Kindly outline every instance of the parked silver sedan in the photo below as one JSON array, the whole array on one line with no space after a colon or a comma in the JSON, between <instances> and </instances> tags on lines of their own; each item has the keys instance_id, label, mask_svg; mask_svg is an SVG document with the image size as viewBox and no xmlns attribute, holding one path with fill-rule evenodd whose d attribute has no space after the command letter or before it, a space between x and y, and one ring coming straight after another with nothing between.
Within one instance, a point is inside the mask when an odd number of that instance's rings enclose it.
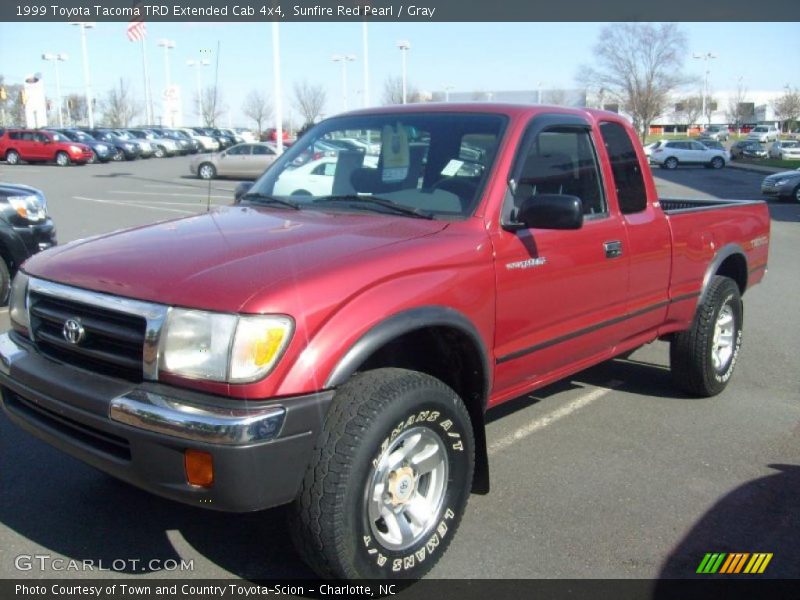
<instances>
[{"instance_id":1,"label":"parked silver sedan","mask_svg":"<svg viewBox=\"0 0 800 600\"><path fill-rule=\"evenodd\" d=\"M772 144L769 150L769 157L784 160L792 160L796 159L800 160L800 140L778 140Z\"/></svg>"},{"instance_id":2,"label":"parked silver sedan","mask_svg":"<svg viewBox=\"0 0 800 600\"><path fill-rule=\"evenodd\" d=\"M797 202L800 202L800 168L794 171L787 171L767 176L763 181L761 187L761 193L764 195L778 198L780 200L786 200L793 199Z\"/></svg>"},{"instance_id":3,"label":"parked silver sedan","mask_svg":"<svg viewBox=\"0 0 800 600\"><path fill-rule=\"evenodd\" d=\"M245 179L257 179L272 162L278 157L275 150L269 143L243 143L231 147L224 151L207 155L195 155L190 164L190 170L192 174L204 179L212 179L218 177L229 177Z\"/></svg>"}]
</instances>

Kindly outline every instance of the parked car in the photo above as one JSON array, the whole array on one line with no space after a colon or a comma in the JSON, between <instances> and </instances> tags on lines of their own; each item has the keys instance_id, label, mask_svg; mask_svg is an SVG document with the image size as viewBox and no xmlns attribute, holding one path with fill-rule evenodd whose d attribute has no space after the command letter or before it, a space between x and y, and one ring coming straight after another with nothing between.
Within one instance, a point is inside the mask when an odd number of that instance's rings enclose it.
<instances>
[{"instance_id":1,"label":"parked car","mask_svg":"<svg viewBox=\"0 0 800 600\"><path fill-rule=\"evenodd\" d=\"M788 133L789 138L797 140L800 139L800 128L796 128L791 131Z\"/></svg>"},{"instance_id":2,"label":"parked car","mask_svg":"<svg viewBox=\"0 0 800 600\"><path fill-rule=\"evenodd\" d=\"M82 165L91 161L95 157L92 149L88 146L71 140L65 136L55 132L44 130L20 129L6 129L0 139L0 158L4 160L10 165L16 165L23 161L34 163L54 162L60 166L67 166L71 164Z\"/></svg>"},{"instance_id":3,"label":"parked car","mask_svg":"<svg viewBox=\"0 0 800 600\"><path fill-rule=\"evenodd\" d=\"M739 140L741 141L734 142L730 148L730 152L731 160L734 160L743 158L758 159L767 158L768 152L765 146L759 142L754 140Z\"/></svg>"},{"instance_id":4,"label":"parked car","mask_svg":"<svg viewBox=\"0 0 800 600\"><path fill-rule=\"evenodd\" d=\"M767 176L762 182L761 189L761 193L766 196L775 197L781 200L787 200L792 199L800 203L800 167L796 170L792 171L787 171Z\"/></svg>"},{"instance_id":5,"label":"parked car","mask_svg":"<svg viewBox=\"0 0 800 600\"><path fill-rule=\"evenodd\" d=\"M89 163L102 162L107 162L113 159L115 152L115 148L109 144L95 139L88 134L78 130L77 129L52 129L49 131L54 131L64 136L69 140L80 143L89 147L92 151L94 155L92 159L88 161Z\"/></svg>"},{"instance_id":6,"label":"parked car","mask_svg":"<svg viewBox=\"0 0 800 600\"><path fill-rule=\"evenodd\" d=\"M769 150L769 157L784 160L791 160L800 159L800 140L778 140L772 144Z\"/></svg>"},{"instance_id":7,"label":"parked car","mask_svg":"<svg viewBox=\"0 0 800 600\"><path fill-rule=\"evenodd\" d=\"M180 146L182 150L185 154L196 154L202 150L202 144L196 139L191 137L181 130L175 129L167 128L158 130L165 136L176 141Z\"/></svg>"},{"instance_id":8,"label":"parked car","mask_svg":"<svg viewBox=\"0 0 800 600\"><path fill-rule=\"evenodd\" d=\"M771 141L775 141L779 139L780 131L774 126L768 126L760 125L751 130L746 139L766 143Z\"/></svg>"},{"instance_id":9,"label":"parked car","mask_svg":"<svg viewBox=\"0 0 800 600\"><path fill-rule=\"evenodd\" d=\"M11 280L25 260L36 253L56 245L56 229L47 212L47 203L43 192L30 186L0 182L0 242L4 251L0 254L0 305L5 306L8 301Z\"/></svg>"},{"instance_id":10,"label":"parked car","mask_svg":"<svg viewBox=\"0 0 800 600\"><path fill-rule=\"evenodd\" d=\"M675 169L680 165L701 165L711 168L719 169L725 166L729 158L727 151L707 147L698 141L688 140L671 140L662 142L658 147L653 149L649 161L666 169Z\"/></svg>"},{"instance_id":11,"label":"parked car","mask_svg":"<svg viewBox=\"0 0 800 600\"><path fill-rule=\"evenodd\" d=\"M116 161L129 160L134 160L140 157L142 151L140 145L130 140L123 139L112 131L104 129L81 129L86 133L98 140L108 143L114 147L115 153L112 159Z\"/></svg>"},{"instance_id":12,"label":"parked car","mask_svg":"<svg viewBox=\"0 0 800 600\"><path fill-rule=\"evenodd\" d=\"M224 134L219 129L196 127L192 129L198 133L211 137L219 143L219 148L223 150L232 146L236 143L233 138Z\"/></svg>"},{"instance_id":13,"label":"parked car","mask_svg":"<svg viewBox=\"0 0 800 600\"><path fill-rule=\"evenodd\" d=\"M153 155L157 158L162 158L186 153L181 148L178 142L163 135L157 134L151 130L147 129L128 129L123 131L129 134L134 138L140 141L146 141L154 148Z\"/></svg>"},{"instance_id":14,"label":"parked car","mask_svg":"<svg viewBox=\"0 0 800 600\"><path fill-rule=\"evenodd\" d=\"M246 128L234 128L233 131L234 131L243 138L245 142L252 143L259 141L256 136L254 132Z\"/></svg>"},{"instance_id":15,"label":"parked car","mask_svg":"<svg viewBox=\"0 0 800 600\"><path fill-rule=\"evenodd\" d=\"M200 146L200 151L207 152L214 152L220 150L220 145L218 140L212 136L199 133L193 129L189 128L178 128L177 131L182 133L188 137L197 141Z\"/></svg>"},{"instance_id":16,"label":"parked car","mask_svg":"<svg viewBox=\"0 0 800 600\"><path fill-rule=\"evenodd\" d=\"M234 139L236 144L245 143L247 140L240 134L231 128L221 128L219 131L228 136Z\"/></svg>"},{"instance_id":17,"label":"parked car","mask_svg":"<svg viewBox=\"0 0 800 600\"><path fill-rule=\"evenodd\" d=\"M202 179L212 179L218 177L250 178L254 179L261 175L264 171L277 157L275 150L265 143L258 143L249 144L239 144L221 152L208 155L196 155L190 163L190 172Z\"/></svg>"},{"instance_id":18,"label":"parked car","mask_svg":"<svg viewBox=\"0 0 800 600\"><path fill-rule=\"evenodd\" d=\"M126 129L114 129L110 131L121 139L127 142L135 144L139 146L140 152L139 156L142 158L149 158L156 155L157 148L155 144L146 139L139 139Z\"/></svg>"},{"instance_id":19,"label":"parked car","mask_svg":"<svg viewBox=\"0 0 800 600\"><path fill-rule=\"evenodd\" d=\"M728 127L724 126L712 125L705 128L700 135L700 141L702 142L706 139L718 141L728 141L730 134Z\"/></svg>"},{"instance_id":20,"label":"parked car","mask_svg":"<svg viewBox=\"0 0 800 600\"><path fill-rule=\"evenodd\" d=\"M375 108L326 119L307 132L302 145L285 151L235 206L106 235L29 259L13 281L9 312L12 331L0 335L2 406L10 421L64 452L144 490L199 508L253 514L243 525L251 528L261 509L288 503L287 525L301 555L321 577L340 579L417 579L430 570L442 556L466 514L469 494L490 492L486 411L647 343L668 339L673 383L686 395L710 398L732 385L743 337L743 295L763 279L768 263L770 216L764 201L659 198L632 125L622 116L599 110L466 103ZM371 128L391 136L376 167L365 167L363 153L339 152L330 194L323 197L278 196L275 188L299 154L317 139ZM477 137L487 149L481 177L458 176L460 146ZM549 472L546 454L517 463L513 476L530 480ZM32 450L16 457L34 477L49 453ZM412 131L428 132L429 161L406 145ZM147 512L119 509L115 514L127 527L140 527ZM670 410L692 410L687 402L672 402ZM516 527L520 514L511 514L506 525ZM653 428L652 414L643 416L644 428ZM518 498L524 512L534 499Z\"/></svg>"}]
</instances>

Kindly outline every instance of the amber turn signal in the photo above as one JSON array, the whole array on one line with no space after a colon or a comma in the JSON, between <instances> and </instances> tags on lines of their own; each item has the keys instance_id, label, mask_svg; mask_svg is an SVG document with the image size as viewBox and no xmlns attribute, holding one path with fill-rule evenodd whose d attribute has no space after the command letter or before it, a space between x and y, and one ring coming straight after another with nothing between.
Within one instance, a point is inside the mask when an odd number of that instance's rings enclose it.
<instances>
[{"instance_id":1,"label":"amber turn signal","mask_svg":"<svg viewBox=\"0 0 800 600\"><path fill-rule=\"evenodd\" d=\"M189 484L202 487L211 487L214 481L213 460L210 453L191 449L186 449L184 458L186 478Z\"/></svg>"}]
</instances>

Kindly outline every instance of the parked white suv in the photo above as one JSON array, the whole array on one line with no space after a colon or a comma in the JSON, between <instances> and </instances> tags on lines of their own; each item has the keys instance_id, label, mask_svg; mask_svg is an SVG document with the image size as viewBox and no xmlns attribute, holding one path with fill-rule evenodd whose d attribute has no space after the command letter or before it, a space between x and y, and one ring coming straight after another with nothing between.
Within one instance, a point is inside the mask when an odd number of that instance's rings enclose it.
<instances>
[{"instance_id":1,"label":"parked white suv","mask_svg":"<svg viewBox=\"0 0 800 600\"><path fill-rule=\"evenodd\" d=\"M764 125L755 127L748 135L746 139L765 143L778 140L780 132L775 126L769 126Z\"/></svg>"},{"instance_id":2,"label":"parked white suv","mask_svg":"<svg viewBox=\"0 0 800 600\"><path fill-rule=\"evenodd\" d=\"M650 162L667 169L674 169L681 165L701 165L716 169L723 168L730 158L727 151L723 149L710 148L699 142L691 140L662 140L651 150L649 158Z\"/></svg>"}]
</instances>

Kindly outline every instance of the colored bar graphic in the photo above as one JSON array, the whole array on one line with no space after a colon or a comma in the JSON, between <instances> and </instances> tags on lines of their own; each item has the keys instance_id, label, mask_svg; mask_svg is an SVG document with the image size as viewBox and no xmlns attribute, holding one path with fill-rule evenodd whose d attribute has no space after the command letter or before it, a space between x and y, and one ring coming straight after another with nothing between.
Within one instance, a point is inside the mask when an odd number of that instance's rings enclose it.
<instances>
[{"instance_id":1,"label":"colored bar graphic","mask_svg":"<svg viewBox=\"0 0 800 600\"><path fill-rule=\"evenodd\" d=\"M714 574L718 573L723 574L762 574L773 557L773 553L706 553L698 567L695 573L702 574Z\"/></svg>"}]
</instances>

